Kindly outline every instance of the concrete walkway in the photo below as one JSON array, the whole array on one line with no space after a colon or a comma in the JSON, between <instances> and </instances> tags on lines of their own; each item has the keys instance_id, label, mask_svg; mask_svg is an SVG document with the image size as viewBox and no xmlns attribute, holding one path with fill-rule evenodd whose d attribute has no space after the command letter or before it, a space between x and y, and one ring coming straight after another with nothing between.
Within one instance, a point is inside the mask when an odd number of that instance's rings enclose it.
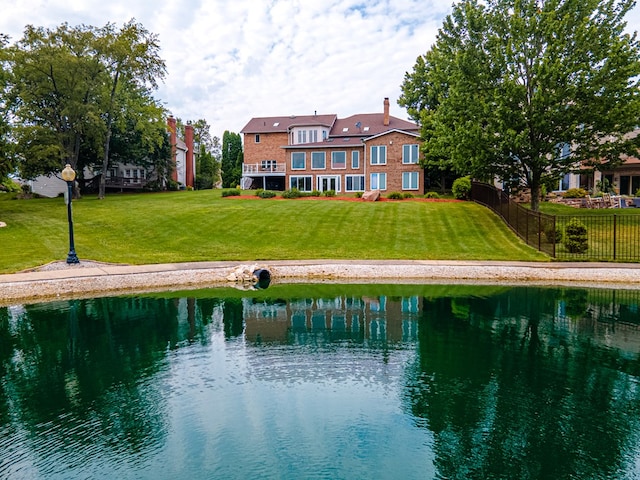
<instances>
[{"instance_id":1,"label":"concrete walkway","mask_svg":"<svg viewBox=\"0 0 640 480\"><path fill-rule=\"evenodd\" d=\"M86 261L74 266L59 261L30 271L0 275L0 305L60 298L72 298L111 294L176 289L203 288L228 285L237 286L238 282L228 279L240 266L266 268L271 272L272 283L332 282L339 283L456 283L557 285L616 288L640 288L640 264L467 261L339 260L299 260L294 261L244 262L200 262L146 265L117 265Z\"/></svg>"}]
</instances>

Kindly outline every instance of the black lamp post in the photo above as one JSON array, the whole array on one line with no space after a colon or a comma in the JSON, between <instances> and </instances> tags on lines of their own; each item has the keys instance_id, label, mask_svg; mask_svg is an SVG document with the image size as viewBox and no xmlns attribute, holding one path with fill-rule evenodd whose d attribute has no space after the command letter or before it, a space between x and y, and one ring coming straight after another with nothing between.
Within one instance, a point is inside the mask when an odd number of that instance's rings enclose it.
<instances>
[{"instance_id":1,"label":"black lamp post","mask_svg":"<svg viewBox=\"0 0 640 480\"><path fill-rule=\"evenodd\" d=\"M67 187L68 189L66 198L69 229L69 251L66 262L68 264L73 264L80 263L75 251L73 231L72 206L73 184L77 173L72 169L70 164L66 164L65 168L61 171L62 179L67 182Z\"/></svg>"}]
</instances>

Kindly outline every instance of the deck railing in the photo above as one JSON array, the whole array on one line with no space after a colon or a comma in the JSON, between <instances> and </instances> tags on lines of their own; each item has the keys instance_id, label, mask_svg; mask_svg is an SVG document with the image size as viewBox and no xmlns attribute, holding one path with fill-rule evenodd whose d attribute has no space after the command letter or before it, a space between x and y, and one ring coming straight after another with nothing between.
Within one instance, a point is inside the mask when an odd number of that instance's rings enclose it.
<instances>
[{"instance_id":1,"label":"deck railing","mask_svg":"<svg viewBox=\"0 0 640 480\"><path fill-rule=\"evenodd\" d=\"M286 171L286 163L277 163L275 164L243 164L243 175L275 174L274 173L284 174Z\"/></svg>"}]
</instances>

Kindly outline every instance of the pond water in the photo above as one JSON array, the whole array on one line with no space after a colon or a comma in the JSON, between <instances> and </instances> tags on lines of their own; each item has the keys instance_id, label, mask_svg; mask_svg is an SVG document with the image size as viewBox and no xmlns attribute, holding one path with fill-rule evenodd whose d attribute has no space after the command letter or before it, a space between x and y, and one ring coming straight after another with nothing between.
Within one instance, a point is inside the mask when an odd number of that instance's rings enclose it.
<instances>
[{"instance_id":1,"label":"pond water","mask_svg":"<svg viewBox=\"0 0 640 480\"><path fill-rule=\"evenodd\" d=\"M640 478L640 291L620 290L454 285L276 285L264 291L216 289L75 300L0 308L0 478L59 479L101 478L170 479L219 478L336 479L402 478L481 479Z\"/></svg>"}]
</instances>

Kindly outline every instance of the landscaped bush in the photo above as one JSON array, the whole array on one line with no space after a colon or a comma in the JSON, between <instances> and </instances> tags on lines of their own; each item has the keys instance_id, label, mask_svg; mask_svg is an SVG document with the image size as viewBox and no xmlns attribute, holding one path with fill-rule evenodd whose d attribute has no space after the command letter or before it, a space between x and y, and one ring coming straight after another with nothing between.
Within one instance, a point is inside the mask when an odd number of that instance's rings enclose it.
<instances>
[{"instance_id":1,"label":"landscaped bush","mask_svg":"<svg viewBox=\"0 0 640 480\"><path fill-rule=\"evenodd\" d=\"M232 189L223 189L221 195L223 197L236 196L240 196L241 194L241 190L239 189L234 188Z\"/></svg>"},{"instance_id":2,"label":"landscaped bush","mask_svg":"<svg viewBox=\"0 0 640 480\"><path fill-rule=\"evenodd\" d=\"M413 194L408 192L404 192L402 195L402 198L407 199L414 198L414 196Z\"/></svg>"},{"instance_id":3,"label":"landscaped bush","mask_svg":"<svg viewBox=\"0 0 640 480\"><path fill-rule=\"evenodd\" d=\"M564 198L585 198L587 194L587 191L582 188L571 188L567 190L566 190L563 195Z\"/></svg>"},{"instance_id":4,"label":"landscaped bush","mask_svg":"<svg viewBox=\"0 0 640 480\"><path fill-rule=\"evenodd\" d=\"M398 199L398 200L403 198L403 194L400 192L390 192L387 196L388 199Z\"/></svg>"},{"instance_id":5,"label":"landscaped bush","mask_svg":"<svg viewBox=\"0 0 640 480\"><path fill-rule=\"evenodd\" d=\"M327 190L322 194L326 197L335 197L336 193L336 191L334 190Z\"/></svg>"},{"instance_id":6,"label":"landscaped bush","mask_svg":"<svg viewBox=\"0 0 640 480\"><path fill-rule=\"evenodd\" d=\"M356 192L355 194L355 198L362 198L363 196L363 192Z\"/></svg>"},{"instance_id":7,"label":"landscaped bush","mask_svg":"<svg viewBox=\"0 0 640 480\"><path fill-rule=\"evenodd\" d=\"M452 191L454 198L462 200L468 200L471 190L471 180L469 176L461 177L457 179L453 182Z\"/></svg>"},{"instance_id":8,"label":"landscaped bush","mask_svg":"<svg viewBox=\"0 0 640 480\"><path fill-rule=\"evenodd\" d=\"M551 224L546 225L544 229L544 234L547 242L552 243L561 243L563 235L562 234L562 230L558 227L554 227L553 223L549 223Z\"/></svg>"},{"instance_id":9,"label":"landscaped bush","mask_svg":"<svg viewBox=\"0 0 640 480\"><path fill-rule=\"evenodd\" d=\"M287 190L285 190L282 194L282 198L288 199L292 199L299 198L302 196L302 192L295 188Z\"/></svg>"},{"instance_id":10,"label":"landscaped bush","mask_svg":"<svg viewBox=\"0 0 640 480\"><path fill-rule=\"evenodd\" d=\"M22 187L17 183L10 179L6 178L0 184L0 191L4 191L10 193L18 193L22 190L25 193L30 193L30 186L27 184L22 185ZM26 188L26 191L23 190Z\"/></svg>"},{"instance_id":11,"label":"landscaped bush","mask_svg":"<svg viewBox=\"0 0 640 480\"><path fill-rule=\"evenodd\" d=\"M424 196L424 198L431 199L436 199L440 198L440 196L437 192L429 191L431 192L427 192Z\"/></svg>"},{"instance_id":12,"label":"landscaped bush","mask_svg":"<svg viewBox=\"0 0 640 480\"><path fill-rule=\"evenodd\" d=\"M256 191L256 196L260 197L261 198L272 198L276 196L276 193L272 191L268 190L260 189Z\"/></svg>"},{"instance_id":13,"label":"landscaped bush","mask_svg":"<svg viewBox=\"0 0 640 480\"><path fill-rule=\"evenodd\" d=\"M582 253L586 252L588 248L587 227L581 221L576 218L572 218L567 224L565 228L564 245L570 253Z\"/></svg>"},{"instance_id":14,"label":"landscaped bush","mask_svg":"<svg viewBox=\"0 0 640 480\"><path fill-rule=\"evenodd\" d=\"M308 196L313 197L319 197L321 196L321 192L318 190L312 190L309 194Z\"/></svg>"},{"instance_id":15,"label":"landscaped bush","mask_svg":"<svg viewBox=\"0 0 640 480\"><path fill-rule=\"evenodd\" d=\"M640 197L640 189L639 187L637 191L636 189L635 196L636 197Z\"/></svg>"}]
</instances>

